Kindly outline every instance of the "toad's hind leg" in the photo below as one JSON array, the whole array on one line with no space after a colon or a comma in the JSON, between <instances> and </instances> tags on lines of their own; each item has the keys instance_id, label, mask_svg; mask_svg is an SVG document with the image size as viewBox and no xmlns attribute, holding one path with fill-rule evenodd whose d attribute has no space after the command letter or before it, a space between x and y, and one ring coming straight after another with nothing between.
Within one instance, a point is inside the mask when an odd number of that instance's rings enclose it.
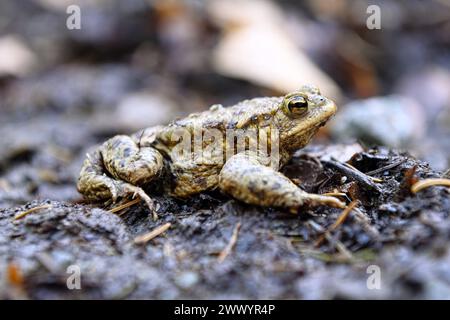
<instances>
[{"instance_id":1,"label":"toad's hind leg","mask_svg":"<svg viewBox=\"0 0 450 320\"><path fill-rule=\"evenodd\" d=\"M139 195L147 204L156 219L153 201L144 191L140 186L147 184L160 172L163 166L163 159L161 154L155 149L149 147L141 148L135 143L133 139L127 136L115 136L107 141L96 151L88 156L83 165L78 183L78 189L86 198L94 200L102 200L110 198L114 201L119 197L123 198L132 195Z\"/></svg>"},{"instance_id":2,"label":"toad's hind leg","mask_svg":"<svg viewBox=\"0 0 450 320\"><path fill-rule=\"evenodd\" d=\"M253 153L246 152L232 156L225 164L221 171L219 178L219 186L221 190L242 201L251 204L263 206L283 207L288 209L292 212L297 212L300 207L306 205L312 206L323 205L342 208L346 205L339 200L333 197L314 194L310 194L302 190L285 176L270 167L263 165L261 159Z\"/></svg>"}]
</instances>

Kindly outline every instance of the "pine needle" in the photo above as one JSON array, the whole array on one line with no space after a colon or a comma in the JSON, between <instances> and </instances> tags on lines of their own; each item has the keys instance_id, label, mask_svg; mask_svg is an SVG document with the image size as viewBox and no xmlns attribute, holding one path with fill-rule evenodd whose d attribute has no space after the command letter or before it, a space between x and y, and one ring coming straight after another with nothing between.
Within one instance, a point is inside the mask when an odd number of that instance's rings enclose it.
<instances>
[{"instance_id":1,"label":"pine needle","mask_svg":"<svg viewBox=\"0 0 450 320\"><path fill-rule=\"evenodd\" d=\"M411 191L412 193L416 193L426 188L433 186L443 186L450 187L450 179L438 178L429 178L431 179L426 179L419 181L415 183L411 186Z\"/></svg>"},{"instance_id":2,"label":"pine needle","mask_svg":"<svg viewBox=\"0 0 450 320\"><path fill-rule=\"evenodd\" d=\"M122 210L140 202L142 200L139 197L123 204L113 208L109 210L109 212L114 213L118 212Z\"/></svg>"},{"instance_id":3,"label":"pine needle","mask_svg":"<svg viewBox=\"0 0 450 320\"><path fill-rule=\"evenodd\" d=\"M24 217L29 214L39 210L52 208L52 205L50 204L45 204L47 205L43 205L32 208L21 213L14 217L14 220L18 220Z\"/></svg>"},{"instance_id":4,"label":"pine needle","mask_svg":"<svg viewBox=\"0 0 450 320\"><path fill-rule=\"evenodd\" d=\"M171 225L171 223L167 223L163 225L162 225L147 233L139 236L134 239L134 243L137 244L144 244L151 240L160 235L169 229Z\"/></svg>"},{"instance_id":5,"label":"pine needle","mask_svg":"<svg viewBox=\"0 0 450 320\"><path fill-rule=\"evenodd\" d=\"M340 215L330 228L316 241L315 246L320 246L320 245L326 237L327 232L329 234L340 226L346 219L350 213L355 207L357 203L357 201L352 201L342 212Z\"/></svg>"},{"instance_id":6,"label":"pine needle","mask_svg":"<svg viewBox=\"0 0 450 320\"><path fill-rule=\"evenodd\" d=\"M327 192L329 193L324 193L320 195L326 196L341 197L347 197L347 194L342 192Z\"/></svg>"},{"instance_id":7,"label":"pine needle","mask_svg":"<svg viewBox=\"0 0 450 320\"><path fill-rule=\"evenodd\" d=\"M238 222L235 227L233 231L232 235L229 242L225 248L221 251L218 257L218 262L223 262L229 254L230 254L236 243L238 238L238 234L242 223Z\"/></svg>"}]
</instances>

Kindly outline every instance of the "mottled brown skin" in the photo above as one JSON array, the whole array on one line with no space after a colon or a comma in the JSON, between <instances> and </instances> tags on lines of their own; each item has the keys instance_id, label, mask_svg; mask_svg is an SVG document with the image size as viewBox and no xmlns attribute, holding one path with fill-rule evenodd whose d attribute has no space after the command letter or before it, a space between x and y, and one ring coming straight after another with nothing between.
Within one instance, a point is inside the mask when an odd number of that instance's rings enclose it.
<instances>
[{"instance_id":1,"label":"mottled brown skin","mask_svg":"<svg viewBox=\"0 0 450 320\"><path fill-rule=\"evenodd\" d=\"M251 204L286 208L293 212L305 205L327 205L335 207L344 207L344 203L333 197L306 193L278 171L292 156L295 151L305 146L316 132L336 111L336 106L332 101L322 96L317 88L310 86L304 86L299 90L283 97L257 98L243 101L236 105L226 108L219 105L212 106L208 111L192 114L186 118L174 121L168 125L148 128L131 136L119 135L108 140L87 157L83 165L78 182L78 190L89 200L106 200L110 199L114 202L119 198L138 195L146 202L155 215L153 201L141 188L151 183L164 183L166 190L171 195L182 199L203 191L217 188L239 200ZM200 155L191 150L187 157L180 156L179 149L184 140L175 138L182 129L193 134L195 130L200 130L204 134L212 129L224 134L228 128L244 134L253 130L259 133L270 126L278 131L280 161L275 164L269 162L267 156L253 151L237 149L220 140L223 150L218 153L220 158L227 161L216 161L215 158L203 155L203 163L198 161ZM169 183L161 178L164 171L169 173ZM208 139L204 139L202 147L209 147ZM227 153L232 157L225 157Z\"/></svg>"}]
</instances>

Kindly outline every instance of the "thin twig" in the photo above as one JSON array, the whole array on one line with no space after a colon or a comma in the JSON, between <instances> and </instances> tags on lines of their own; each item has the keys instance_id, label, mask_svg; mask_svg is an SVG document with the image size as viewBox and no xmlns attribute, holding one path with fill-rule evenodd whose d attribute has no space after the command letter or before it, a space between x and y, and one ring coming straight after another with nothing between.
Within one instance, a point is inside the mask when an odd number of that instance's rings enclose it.
<instances>
[{"instance_id":1,"label":"thin twig","mask_svg":"<svg viewBox=\"0 0 450 320\"><path fill-rule=\"evenodd\" d=\"M363 229L375 239L379 239L380 235L379 231L373 226L369 223L371 222L369 217L358 208L356 206L353 210L355 220L362 225Z\"/></svg>"},{"instance_id":2,"label":"thin twig","mask_svg":"<svg viewBox=\"0 0 450 320\"><path fill-rule=\"evenodd\" d=\"M389 170L398 166L405 162L407 159L408 158L404 158L398 161L385 166L368 172L365 172L365 174L369 176L383 172Z\"/></svg>"},{"instance_id":3,"label":"thin twig","mask_svg":"<svg viewBox=\"0 0 450 320\"><path fill-rule=\"evenodd\" d=\"M346 219L350 213L354 208L358 202L357 201L353 201L345 208L339 216L338 218L322 236L316 241L315 246L320 246L320 245L323 241L325 239L327 231L329 233L330 233L339 227Z\"/></svg>"},{"instance_id":4,"label":"thin twig","mask_svg":"<svg viewBox=\"0 0 450 320\"><path fill-rule=\"evenodd\" d=\"M326 196L341 197L346 197L347 199L347 194L342 192L327 192L329 193L324 193L320 195Z\"/></svg>"},{"instance_id":5,"label":"thin twig","mask_svg":"<svg viewBox=\"0 0 450 320\"><path fill-rule=\"evenodd\" d=\"M348 163L344 163L346 162L342 163L349 168L357 172L359 172L365 175L367 175L367 177L373 181L378 183L383 182L383 180L379 178L373 177L370 176L357 169L357 168L352 165Z\"/></svg>"},{"instance_id":6,"label":"thin twig","mask_svg":"<svg viewBox=\"0 0 450 320\"><path fill-rule=\"evenodd\" d=\"M319 225L310 219L308 222L310 226L318 232L322 232L329 243L335 247L345 258L349 260L353 259L353 255L351 253L345 246L342 242L338 240L334 240L329 232L325 230Z\"/></svg>"},{"instance_id":7,"label":"thin twig","mask_svg":"<svg viewBox=\"0 0 450 320\"><path fill-rule=\"evenodd\" d=\"M235 227L233 231L232 235L229 242L225 248L221 251L218 257L218 262L223 262L230 253L236 243L238 238L238 234L242 223L238 222Z\"/></svg>"},{"instance_id":8,"label":"thin twig","mask_svg":"<svg viewBox=\"0 0 450 320\"><path fill-rule=\"evenodd\" d=\"M48 253L44 252L40 252L36 254L36 256L37 260L49 271L52 273L56 274L58 272L58 268L56 264L52 259L52 258Z\"/></svg>"},{"instance_id":9,"label":"thin twig","mask_svg":"<svg viewBox=\"0 0 450 320\"><path fill-rule=\"evenodd\" d=\"M141 198L139 197L123 204L113 208L109 210L109 212L114 213L118 212L122 210L140 202L141 200Z\"/></svg>"},{"instance_id":10,"label":"thin twig","mask_svg":"<svg viewBox=\"0 0 450 320\"><path fill-rule=\"evenodd\" d=\"M165 224L160 226L150 232L147 233L139 236L134 239L134 243L137 244L144 244L151 240L160 235L169 229L171 225L171 223L167 223Z\"/></svg>"},{"instance_id":11,"label":"thin twig","mask_svg":"<svg viewBox=\"0 0 450 320\"><path fill-rule=\"evenodd\" d=\"M443 186L450 187L450 179L436 178L429 178L431 179L426 179L419 181L415 183L411 186L411 191L412 193L416 193L423 189L433 186Z\"/></svg>"},{"instance_id":12,"label":"thin twig","mask_svg":"<svg viewBox=\"0 0 450 320\"><path fill-rule=\"evenodd\" d=\"M450 169L447 169L449 170L445 170L447 171L443 173L442 178L449 179L450 179Z\"/></svg>"},{"instance_id":13,"label":"thin twig","mask_svg":"<svg viewBox=\"0 0 450 320\"><path fill-rule=\"evenodd\" d=\"M328 232L327 231L324 235L328 242L334 245L334 246L346 259L351 260L353 259L353 255L352 254L340 240L336 240L332 238L331 234Z\"/></svg>"},{"instance_id":14,"label":"thin twig","mask_svg":"<svg viewBox=\"0 0 450 320\"><path fill-rule=\"evenodd\" d=\"M373 189L380 193L383 191L379 188L379 186L374 183L371 178L360 171L350 166L345 165L335 160L322 160L322 161L326 166L331 167L332 167L338 170L342 173L348 176L354 180L370 189Z\"/></svg>"},{"instance_id":15,"label":"thin twig","mask_svg":"<svg viewBox=\"0 0 450 320\"><path fill-rule=\"evenodd\" d=\"M14 220L16 220L20 219L33 212L43 209L47 209L52 208L52 205L50 204L45 204L47 205L43 205L32 208L21 213L14 217Z\"/></svg>"},{"instance_id":16,"label":"thin twig","mask_svg":"<svg viewBox=\"0 0 450 320\"><path fill-rule=\"evenodd\" d=\"M358 201L352 201L342 212L341 214L335 222L330 228L329 230L330 232L335 230L336 229L345 221L349 214L354 208L357 205Z\"/></svg>"}]
</instances>

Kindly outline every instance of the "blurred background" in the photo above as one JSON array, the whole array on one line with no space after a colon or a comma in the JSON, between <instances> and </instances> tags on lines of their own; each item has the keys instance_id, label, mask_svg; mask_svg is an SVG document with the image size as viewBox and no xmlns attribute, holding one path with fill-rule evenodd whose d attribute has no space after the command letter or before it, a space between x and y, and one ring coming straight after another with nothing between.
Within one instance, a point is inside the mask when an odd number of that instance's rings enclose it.
<instances>
[{"instance_id":1,"label":"blurred background","mask_svg":"<svg viewBox=\"0 0 450 320\"><path fill-rule=\"evenodd\" d=\"M164 123L176 117L203 110L215 103L231 105L243 99L259 96L283 95L305 83L317 84L324 94L335 99L339 107L338 116L315 137L317 143L360 143L362 147L382 145L406 151L429 162L432 168L444 171L450 167L450 0L367 1L363 0L243 1L58 0L8 0L0 2L0 208L45 198L73 201L81 199L74 185L87 148L117 133L130 133L147 126ZM380 7L380 29L369 29L366 24L374 12L366 12L371 4ZM73 18L74 11L67 11L70 5L77 5L80 10L80 29L67 28L67 21Z\"/></svg>"}]
</instances>

